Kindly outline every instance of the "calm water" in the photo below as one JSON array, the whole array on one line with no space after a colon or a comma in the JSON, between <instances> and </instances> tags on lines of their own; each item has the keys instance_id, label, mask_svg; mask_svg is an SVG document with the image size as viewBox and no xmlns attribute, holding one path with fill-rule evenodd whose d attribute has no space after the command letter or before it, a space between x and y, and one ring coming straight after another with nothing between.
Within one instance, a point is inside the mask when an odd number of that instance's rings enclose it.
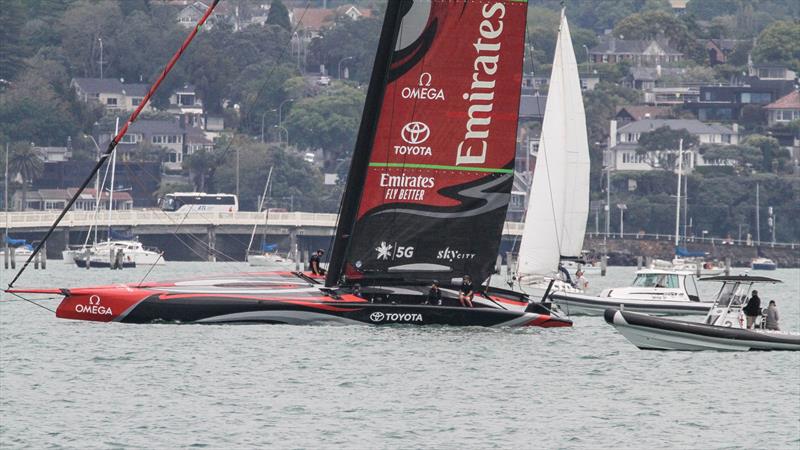
<instances>
[{"instance_id":1,"label":"calm water","mask_svg":"<svg viewBox=\"0 0 800 450\"><path fill-rule=\"evenodd\" d=\"M598 317L578 317L573 329L545 330L337 327L156 325L100 324L59 320L45 310L7 298L0 306L0 448L208 447L213 448L317 448L321 447L378 448L770 448L800 448L800 353L640 352ZM47 272L28 271L18 286L61 286L139 280L146 270L79 270L51 261ZM800 330L800 270L781 270L771 273L785 284L760 288L762 300L777 299L784 329ZM151 279L247 269L243 264L173 263L151 275ZM592 277L592 289L629 284L635 269L614 267L606 278Z\"/></svg>"}]
</instances>

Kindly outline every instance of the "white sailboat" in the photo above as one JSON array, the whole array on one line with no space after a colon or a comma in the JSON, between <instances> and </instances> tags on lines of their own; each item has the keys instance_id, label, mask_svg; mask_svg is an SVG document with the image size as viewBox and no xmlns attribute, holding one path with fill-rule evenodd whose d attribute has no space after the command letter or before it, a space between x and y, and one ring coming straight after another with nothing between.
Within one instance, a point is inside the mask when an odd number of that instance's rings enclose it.
<instances>
[{"instance_id":1,"label":"white sailboat","mask_svg":"<svg viewBox=\"0 0 800 450\"><path fill-rule=\"evenodd\" d=\"M523 289L534 297L542 295L547 288L551 279L557 278L559 261L563 259L577 259L581 257L585 231L589 210L589 176L590 164L585 114L577 65L566 17L562 9L561 21L555 52L538 154L531 189L517 264L517 279ZM571 292L580 291L567 282L556 280L552 289Z\"/></svg>"},{"instance_id":2,"label":"white sailboat","mask_svg":"<svg viewBox=\"0 0 800 450\"><path fill-rule=\"evenodd\" d=\"M250 266L271 267L274 269L284 269L291 268L292 260L277 253L277 245L266 245L263 239L259 249L252 249L258 225L254 224L246 255L246 260ZM259 204L258 211L265 213L264 232L264 237L266 237L269 213L269 210L264 208L272 176L273 167L270 167L264 189Z\"/></svg>"}]
</instances>

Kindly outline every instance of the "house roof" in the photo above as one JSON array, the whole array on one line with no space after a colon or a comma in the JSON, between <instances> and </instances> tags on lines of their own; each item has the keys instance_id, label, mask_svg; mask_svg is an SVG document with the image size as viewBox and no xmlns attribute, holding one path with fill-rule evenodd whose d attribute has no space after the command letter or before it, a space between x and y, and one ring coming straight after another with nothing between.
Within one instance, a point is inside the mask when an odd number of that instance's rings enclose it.
<instances>
[{"instance_id":1,"label":"house roof","mask_svg":"<svg viewBox=\"0 0 800 450\"><path fill-rule=\"evenodd\" d=\"M334 10L321 8L292 8L292 17L298 28L303 28L318 31L325 25L331 22L334 16Z\"/></svg>"},{"instance_id":2,"label":"house roof","mask_svg":"<svg viewBox=\"0 0 800 450\"><path fill-rule=\"evenodd\" d=\"M117 78L74 78L73 82L79 86L81 90L89 94L110 93L132 96L144 96L149 89L149 85L136 83L125 84Z\"/></svg>"},{"instance_id":3,"label":"house roof","mask_svg":"<svg viewBox=\"0 0 800 450\"><path fill-rule=\"evenodd\" d=\"M619 107L616 114L618 116L624 112L631 116L636 121L653 118L668 117L671 113L671 108L667 106L632 105Z\"/></svg>"},{"instance_id":4,"label":"house roof","mask_svg":"<svg viewBox=\"0 0 800 450\"><path fill-rule=\"evenodd\" d=\"M794 90L788 94L769 104L763 107L766 109L800 109L800 91Z\"/></svg>"},{"instance_id":5,"label":"house roof","mask_svg":"<svg viewBox=\"0 0 800 450\"><path fill-rule=\"evenodd\" d=\"M133 199L129 192L123 191L115 191L113 195L114 201L133 201ZM96 192L94 188L88 188L84 190L80 198L89 199L94 199L96 195ZM101 200L108 200L110 192L103 190L101 193ZM77 188L67 188L64 192L71 196L77 191Z\"/></svg>"},{"instance_id":6,"label":"house roof","mask_svg":"<svg viewBox=\"0 0 800 450\"><path fill-rule=\"evenodd\" d=\"M644 67L632 67L630 70L631 77L635 80L657 80L663 77L684 75L688 70L684 68L666 68Z\"/></svg>"},{"instance_id":7,"label":"house roof","mask_svg":"<svg viewBox=\"0 0 800 450\"><path fill-rule=\"evenodd\" d=\"M698 120L690 119L645 119L629 123L618 129L618 133L643 133L652 131L665 126L673 130L683 129L692 134L733 134L734 132L729 128L715 124L707 124Z\"/></svg>"},{"instance_id":8,"label":"house roof","mask_svg":"<svg viewBox=\"0 0 800 450\"><path fill-rule=\"evenodd\" d=\"M649 46L655 42L666 54L673 55L680 55L683 54L670 47L667 43L650 40L624 40L611 37L589 50L589 54L642 54Z\"/></svg>"},{"instance_id":9,"label":"house roof","mask_svg":"<svg viewBox=\"0 0 800 450\"><path fill-rule=\"evenodd\" d=\"M544 116L545 107L546 107L547 96L537 95L522 95L520 99L520 107L519 114L520 118L540 118Z\"/></svg>"},{"instance_id":10,"label":"house roof","mask_svg":"<svg viewBox=\"0 0 800 450\"><path fill-rule=\"evenodd\" d=\"M732 39L708 39L708 43L709 42L713 44L722 50L726 51L730 51L735 49L736 45L740 43L745 41L744 40Z\"/></svg>"}]
</instances>

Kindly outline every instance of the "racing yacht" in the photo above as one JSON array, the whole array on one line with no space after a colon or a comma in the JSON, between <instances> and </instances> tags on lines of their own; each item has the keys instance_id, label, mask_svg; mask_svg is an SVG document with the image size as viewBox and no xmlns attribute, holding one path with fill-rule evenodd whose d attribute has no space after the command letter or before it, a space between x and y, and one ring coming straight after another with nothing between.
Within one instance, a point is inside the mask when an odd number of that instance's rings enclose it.
<instances>
[{"instance_id":1,"label":"racing yacht","mask_svg":"<svg viewBox=\"0 0 800 450\"><path fill-rule=\"evenodd\" d=\"M475 308L462 307L456 298L465 275L479 283L489 279L494 270L513 181L527 7L526 3L513 0L470 0L454 1L409 0L388 2L333 242L325 279L300 272L280 272L220 276L170 282L135 283L81 288L17 289L13 291L64 295L56 316L75 320L133 322L316 324L322 323L383 325L387 324L526 327L569 327L573 322L519 292L483 286L475 290ZM436 280L443 289L443 305L425 304L429 287ZM148 99L144 100L112 144L109 154ZM216 5L215 1L201 20L201 25Z\"/></svg>"}]
</instances>

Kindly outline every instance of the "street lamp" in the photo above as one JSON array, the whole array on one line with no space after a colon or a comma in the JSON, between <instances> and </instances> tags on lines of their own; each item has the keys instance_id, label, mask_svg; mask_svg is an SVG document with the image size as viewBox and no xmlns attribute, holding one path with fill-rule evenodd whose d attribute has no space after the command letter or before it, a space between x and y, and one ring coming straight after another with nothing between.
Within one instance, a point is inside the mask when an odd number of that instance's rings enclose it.
<instances>
[{"instance_id":1,"label":"street lamp","mask_svg":"<svg viewBox=\"0 0 800 450\"><path fill-rule=\"evenodd\" d=\"M282 127L282 111L283 105L289 102L293 102L295 100L293 99L286 99L280 103L278 110L277 108L278 114L278 123L277 127ZM287 144L288 142L288 131L287 133ZM280 138L279 141L280 143Z\"/></svg>"},{"instance_id":2,"label":"street lamp","mask_svg":"<svg viewBox=\"0 0 800 450\"><path fill-rule=\"evenodd\" d=\"M591 63L589 54L589 50L587 46L585 44L581 46L585 49L587 57L587 67L590 74L591 72Z\"/></svg>"},{"instance_id":3,"label":"street lamp","mask_svg":"<svg viewBox=\"0 0 800 450\"><path fill-rule=\"evenodd\" d=\"M277 125L273 126L279 130L279 133L281 130L286 133L286 139L287 147L289 144L289 133L287 128L283 126ZM279 136L279 142L282 142L282 138L280 133Z\"/></svg>"},{"instance_id":4,"label":"street lamp","mask_svg":"<svg viewBox=\"0 0 800 450\"><path fill-rule=\"evenodd\" d=\"M620 238L624 238L624 212L627 208L626 204L622 203L618 203L617 207L620 211Z\"/></svg>"},{"instance_id":5,"label":"street lamp","mask_svg":"<svg viewBox=\"0 0 800 450\"><path fill-rule=\"evenodd\" d=\"M265 115L269 112L275 112L276 110L277 109L272 109L268 111L263 112L261 116L261 128L260 139L261 143L264 143L264 137L265 119Z\"/></svg>"},{"instance_id":6,"label":"street lamp","mask_svg":"<svg viewBox=\"0 0 800 450\"><path fill-rule=\"evenodd\" d=\"M339 79L341 79L341 65L343 61L354 59L353 57L346 57L339 60L337 67L337 74Z\"/></svg>"}]
</instances>

